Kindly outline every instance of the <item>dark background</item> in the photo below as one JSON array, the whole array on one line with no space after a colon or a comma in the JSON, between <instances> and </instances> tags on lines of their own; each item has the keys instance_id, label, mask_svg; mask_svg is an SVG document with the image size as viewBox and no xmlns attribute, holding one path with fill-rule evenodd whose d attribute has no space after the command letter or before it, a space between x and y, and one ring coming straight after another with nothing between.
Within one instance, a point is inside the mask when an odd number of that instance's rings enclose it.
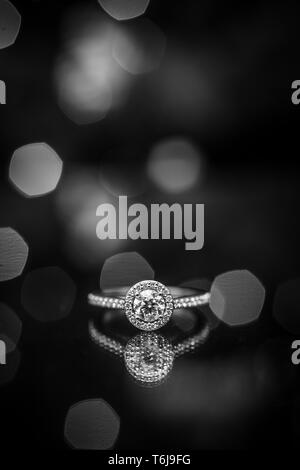
<instances>
[{"instance_id":1,"label":"dark background","mask_svg":"<svg viewBox=\"0 0 300 470\"><path fill-rule=\"evenodd\" d=\"M186 57L189 67L199 67L203 88L186 73L174 79L174 93L163 101L167 60L156 72L137 79L125 104L97 123L78 127L58 107L53 81L53 67L63 44L62 22L68 9L77 4L99 12L97 1L13 1L22 16L22 27L16 43L11 47L0 51L0 78L7 83L7 105L0 107L1 145L0 226L13 226L24 238L30 247L30 255L24 274L39 267L59 265L71 276L77 287L77 300L71 315L58 323L38 324L22 309L20 298L23 277L1 284L1 300L12 306L24 323L20 345L21 363L16 379L1 390L1 437L3 446L65 448L63 433L64 416L70 405L85 398L102 397L110 403L121 417L122 426L117 449L246 448L296 445L299 432L295 423L295 401L299 392L296 368L290 362L290 345L294 337L285 333L272 319L272 302L278 283L299 276L298 169L298 108L291 103L291 83L298 78L299 7L287 2L248 1L219 3L215 1L188 2L152 0L146 14L167 36L167 50ZM266 303L259 321L249 326L231 329L223 325L213 332L206 347L190 359L183 359L168 383L147 392L131 381L121 362L92 346L88 340L85 297L88 290L97 287L102 264L109 255L130 250L139 251L155 269L157 279L174 285L194 276L213 278L221 272L242 268L251 270L266 285ZM205 204L205 246L200 252L185 252L183 242L151 241L102 244L98 239L88 248L89 241L72 232L58 208L58 198L66 177L78 165L92 173L106 163L125 185L130 179L130 188L143 176L145 183L143 192L133 202L196 202ZM163 194L144 175L148 152L157 140L171 135L184 135L196 142L204 156L205 174L201 184L182 195ZM50 195L34 199L25 198L14 189L7 178L10 159L15 149L30 142L47 142L64 160L64 172L58 188ZM251 397L240 408L216 393L224 384L224 369L242 385L237 394ZM253 381L247 375L250 369L259 375L258 381L267 377L263 393L251 401ZM198 377L197 361L205 361L205 367L214 371L214 381L209 374ZM171 390L175 390L172 405L167 414L160 411ZM213 413L207 413L207 396L211 397ZM180 398L189 391L189 402ZM85 250L89 251L87 258L95 262L85 262ZM225 417L224 408L231 410Z\"/></svg>"}]
</instances>

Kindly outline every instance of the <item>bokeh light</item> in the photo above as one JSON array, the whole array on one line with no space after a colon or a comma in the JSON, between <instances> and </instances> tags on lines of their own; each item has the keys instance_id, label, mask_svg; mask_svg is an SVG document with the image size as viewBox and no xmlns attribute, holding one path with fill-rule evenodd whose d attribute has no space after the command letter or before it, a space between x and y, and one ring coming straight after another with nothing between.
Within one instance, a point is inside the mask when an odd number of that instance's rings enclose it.
<instances>
[{"instance_id":1,"label":"bokeh light","mask_svg":"<svg viewBox=\"0 0 300 470\"><path fill-rule=\"evenodd\" d=\"M149 73L158 68L162 60L164 54L166 41L164 36L160 29L148 19L142 19L123 27L116 36L113 45L113 57L123 69L132 74L140 74Z\"/></svg>"},{"instance_id":2,"label":"bokeh light","mask_svg":"<svg viewBox=\"0 0 300 470\"><path fill-rule=\"evenodd\" d=\"M111 289L123 286L130 286L142 280L154 280L154 271L147 261L142 256L135 252L127 252L125 253L120 253L109 258L105 262L102 269L100 279L100 288L104 290L107 289Z\"/></svg>"},{"instance_id":3,"label":"bokeh light","mask_svg":"<svg viewBox=\"0 0 300 470\"><path fill-rule=\"evenodd\" d=\"M87 167L79 165L67 169L64 179L64 183L59 189L56 195L56 200L58 213L64 228L64 236L63 247L66 254L69 258L71 262L82 269L98 268L100 263L104 261L107 257L123 248L127 241L118 239L112 240L98 240L96 233L96 229L99 219L96 214L97 208L100 204L112 202L112 197L104 189L101 183L100 173L98 167Z\"/></svg>"},{"instance_id":4,"label":"bokeh light","mask_svg":"<svg viewBox=\"0 0 300 470\"><path fill-rule=\"evenodd\" d=\"M0 302L0 340L4 341L6 345L6 351L9 353L15 350L20 338L22 330L22 322L12 309L5 304Z\"/></svg>"},{"instance_id":5,"label":"bokeh light","mask_svg":"<svg viewBox=\"0 0 300 470\"><path fill-rule=\"evenodd\" d=\"M275 295L273 305L273 313L274 317L279 324L287 331L292 334L300 334L300 317L299 313L300 297L300 277L295 279L289 280L281 284L278 288Z\"/></svg>"},{"instance_id":6,"label":"bokeh light","mask_svg":"<svg viewBox=\"0 0 300 470\"><path fill-rule=\"evenodd\" d=\"M195 145L188 140L178 137L174 137L162 141L155 145L150 154L148 164L148 174L151 180L162 190L169 193L182 193L192 188L199 179L201 162L199 153Z\"/></svg>"},{"instance_id":7,"label":"bokeh light","mask_svg":"<svg viewBox=\"0 0 300 470\"><path fill-rule=\"evenodd\" d=\"M35 320L42 322L51 322L61 320L69 315L75 301L76 293L76 287L72 279L59 267L54 266L52 267L46 267L34 270L27 274L22 287L21 297L21 301L24 308Z\"/></svg>"},{"instance_id":8,"label":"bokeh light","mask_svg":"<svg viewBox=\"0 0 300 470\"><path fill-rule=\"evenodd\" d=\"M110 405L102 399L92 399L79 402L73 405L68 412L65 421L64 435L66 440L70 446L77 449L94 450L104 450L112 448L117 440L120 428L120 418Z\"/></svg>"},{"instance_id":9,"label":"bokeh light","mask_svg":"<svg viewBox=\"0 0 300 470\"><path fill-rule=\"evenodd\" d=\"M216 316L225 323L231 326L237 326L247 324L256 320L259 316L263 307L265 298L265 289L257 277L247 270L237 270L224 273L216 277L212 284L211 291L210 307Z\"/></svg>"},{"instance_id":10,"label":"bokeh light","mask_svg":"<svg viewBox=\"0 0 300 470\"><path fill-rule=\"evenodd\" d=\"M135 18L144 14L151 0L98 0L101 6L109 15L115 19L120 21Z\"/></svg>"},{"instance_id":11,"label":"bokeh light","mask_svg":"<svg viewBox=\"0 0 300 470\"><path fill-rule=\"evenodd\" d=\"M65 114L77 124L87 124L98 121L105 117L111 108L112 104L112 91L109 82L103 78L103 81L94 81L84 73L83 68L79 68L77 64L65 61L60 64L57 69L58 78L57 82L58 86L59 103Z\"/></svg>"},{"instance_id":12,"label":"bokeh light","mask_svg":"<svg viewBox=\"0 0 300 470\"><path fill-rule=\"evenodd\" d=\"M29 251L28 246L21 236L13 229L9 227L0 228L0 281L6 281L14 278L22 274L24 268L27 261Z\"/></svg>"},{"instance_id":13,"label":"bokeh light","mask_svg":"<svg viewBox=\"0 0 300 470\"><path fill-rule=\"evenodd\" d=\"M96 122L104 118L109 111L119 106L127 96L128 76L112 57L112 49L117 26L100 15L96 17L87 10L81 10L79 14L75 12L70 16L65 34L67 38L63 52L59 58L55 67L54 78L60 107L65 114L77 124L82 125Z\"/></svg>"},{"instance_id":14,"label":"bokeh light","mask_svg":"<svg viewBox=\"0 0 300 470\"><path fill-rule=\"evenodd\" d=\"M31 197L44 195L54 190L59 182L62 172L63 164L61 159L51 147L44 143L35 143L21 147L15 151L10 162L9 173L9 177L11 181L19 191L27 197Z\"/></svg>"},{"instance_id":15,"label":"bokeh light","mask_svg":"<svg viewBox=\"0 0 300 470\"><path fill-rule=\"evenodd\" d=\"M20 28L21 24L21 16L15 7L10 1L6 0L0 0L0 49L8 47L14 44L19 33Z\"/></svg>"}]
</instances>

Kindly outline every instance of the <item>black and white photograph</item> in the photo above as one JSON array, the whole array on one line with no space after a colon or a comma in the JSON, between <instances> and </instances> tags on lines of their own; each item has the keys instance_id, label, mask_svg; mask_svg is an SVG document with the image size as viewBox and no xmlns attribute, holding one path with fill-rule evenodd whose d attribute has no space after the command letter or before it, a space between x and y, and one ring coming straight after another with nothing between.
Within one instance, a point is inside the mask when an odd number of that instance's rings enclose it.
<instances>
[{"instance_id":1,"label":"black and white photograph","mask_svg":"<svg viewBox=\"0 0 300 470\"><path fill-rule=\"evenodd\" d=\"M44 452L44 457L58 451L97 451L99 468L128 465L134 468L199 467L203 451L290 451L299 449L300 429L300 271L299 174L300 90L300 5L294 2L262 0L217 2L213 0L0 0L0 448L11 452Z\"/></svg>"}]
</instances>

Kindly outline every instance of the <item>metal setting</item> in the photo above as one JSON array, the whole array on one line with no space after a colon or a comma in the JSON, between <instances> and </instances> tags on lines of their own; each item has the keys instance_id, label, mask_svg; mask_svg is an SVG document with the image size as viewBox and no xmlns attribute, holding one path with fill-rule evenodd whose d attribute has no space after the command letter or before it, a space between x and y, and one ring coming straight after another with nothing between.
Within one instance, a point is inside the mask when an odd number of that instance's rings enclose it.
<instances>
[{"instance_id":1,"label":"metal setting","mask_svg":"<svg viewBox=\"0 0 300 470\"><path fill-rule=\"evenodd\" d=\"M157 281L151 280L145 280L137 283L128 289L126 295L114 296L109 296L103 293L97 294L92 293L88 295L88 301L91 305L103 308L112 309L124 310L129 321L137 328L144 331L153 331L158 329L165 325L170 319L174 309L198 307L209 303L210 297L210 293L191 295L186 295L175 297L172 294L172 289L183 294L191 289L177 288L170 288Z\"/></svg>"}]
</instances>

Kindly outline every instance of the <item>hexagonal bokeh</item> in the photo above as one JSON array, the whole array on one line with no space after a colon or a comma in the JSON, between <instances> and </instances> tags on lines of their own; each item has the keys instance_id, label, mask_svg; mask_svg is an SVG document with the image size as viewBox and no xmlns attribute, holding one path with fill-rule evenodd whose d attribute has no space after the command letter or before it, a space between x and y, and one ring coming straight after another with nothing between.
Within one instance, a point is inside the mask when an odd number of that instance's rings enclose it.
<instances>
[{"instance_id":1,"label":"hexagonal bokeh","mask_svg":"<svg viewBox=\"0 0 300 470\"><path fill-rule=\"evenodd\" d=\"M37 269L28 273L22 286L21 299L22 304L25 310L35 319L42 322L51 322L60 320L69 315L74 303L76 295L76 287L72 279L59 267L54 266Z\"/></svg>"},{"instance_id":2,"label":"hexagonal bokeh","mask_svg":"<svg viewBox=\"0 0 300 470\"><path fill-rule=\"evenodd\" d=\"M120 426L120 418L110 405L102 399L92 399L79 402L70 407L65 420L64 436L70 446L77 449L94 450L105 450L113 447L118 437Z\"/></svg>"},{"instance_id":3,"label":"hexagonal bokeh","mask_svg":"<svg viewBox=\"0 0 300 470\"><path fill-rule=\"evenodd\" d=\"M144 14L151 0L97 0L101 6L105 11L107 13L115 19L120 21L135 18Z\"/></svg>"},{"instance_id":4,"label":"hexagonal bokeh","mask_svg":"<svg viewBox=\"0 0 300 470\"><path fill-rule=\"evenodd\" d=\"M265 295L265 289L257 277L247 270L237 270L224 273L216 277L212 285L211 294L210 307L217 317L230 326L236 326L246 324L254 321L259 317L264 303Z\"/></svg>"},{"instance_id":5,"label":"hexagonal bokeh","mask_svg":"<svg viewBox=\"0 0 300 470\"><path fill-rule=\"evenodd\" d=\"M6 305L7 304L0 303L0 340L4 341L6 348L7 353L14 351L19 340L21 335L22 329L22 323L20 319L11 308Z\"/></svg>"},{"instance_id":6,"label":"hexagonal bokeh","mask_svg":"<svg viewBox=\"0 0 300 470\"><path fill-rule=\"evenodd\" d=\"M13 279L22 274L24 268L27 261L29 251L28 246L21 236L13 229L9 227L0 228L0 281L5 281Z\"/></svg>"},{"instance_id":7,"label":"hexagonal bokeh","mask_svg":"<svg viewBox=\"0 0 300 470\"><path fill-rule=\"evenodd\" d=\"M28 197L34 197L46 194L54 190L58 183L62 173L63 164L61 159L51 147L44 143L35 143L21 147L15 151L10 162L9 173L9 178L18 190L24 195Z\"/></svg>"},{"instance_id":8,"label":"hexagonal bokeh","mask_svg":"<svg viewBox=\"0 0 300 470\"><path fill-rule=\"evenodd\" d=\"M18 35L20 29L21 23L21 16L17 10L12 3L7 0L0 0L0 50L10 46L14 44Z\"/></svg>"},{"instance_id":9,"label":"hexagonal bokeh","mask_svg":"<svg viewBox=\"0 0 300 470\"><path fill-rule=\"evenodd\" d=\"M123 286L127 286L129 287L140 281L147 280L154 280L154 272L152 268L146 260L142 256L135 252L128 252L115 255L107 259L104 264L101 272L100 283L100 289L111 289Z\"/></svg>"}]
</instances>

